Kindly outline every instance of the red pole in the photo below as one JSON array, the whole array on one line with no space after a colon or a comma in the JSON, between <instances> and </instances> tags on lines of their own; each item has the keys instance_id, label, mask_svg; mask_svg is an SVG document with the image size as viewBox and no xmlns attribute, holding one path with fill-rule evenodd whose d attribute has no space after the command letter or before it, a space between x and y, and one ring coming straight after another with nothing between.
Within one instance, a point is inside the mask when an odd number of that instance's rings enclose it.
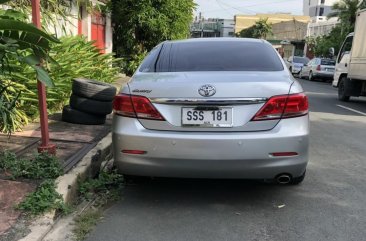
<instances>
[{"instance_id":1,"label":"red pole","mask_svg":"<svg viewBox=\"0 0 366 241\"><path fill-rule=\"evenodd\" d=\"M49 141L48 118L46 98L46 89L44 84L38 80L37 82L38 96L40 116L41 134L41 143L39 147L38 148L38 152L46 152L50 154L55 155L56 153L56 147L55 145L50 143ZM32 0L32 19L33 23L37 28L41 29L40 12L40 0Z\"/></svg>"}]
</instances>

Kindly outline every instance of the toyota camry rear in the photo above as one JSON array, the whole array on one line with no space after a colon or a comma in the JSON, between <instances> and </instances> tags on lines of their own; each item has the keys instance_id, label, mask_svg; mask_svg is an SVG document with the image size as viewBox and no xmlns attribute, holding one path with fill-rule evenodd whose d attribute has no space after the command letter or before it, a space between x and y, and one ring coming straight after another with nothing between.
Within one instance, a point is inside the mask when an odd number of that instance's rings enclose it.
<instances>
[{"instance_id":1,"label":"toyota camry rear","mask_svg":"<svg viewBox=\"0 0 366 241\"><path fill-rule=\"evenodd\" d=\"M114 99L113 138L114 157L118 169L123 175L196 178L232 178L276 180L281 183L299 183L304 179L308 158L308 137L309 133L308 100L300 84L294 79L273 47L267 41L251 39L199 39L164 42L153 49L128 83Z\"/></svg>"}]
</instances>

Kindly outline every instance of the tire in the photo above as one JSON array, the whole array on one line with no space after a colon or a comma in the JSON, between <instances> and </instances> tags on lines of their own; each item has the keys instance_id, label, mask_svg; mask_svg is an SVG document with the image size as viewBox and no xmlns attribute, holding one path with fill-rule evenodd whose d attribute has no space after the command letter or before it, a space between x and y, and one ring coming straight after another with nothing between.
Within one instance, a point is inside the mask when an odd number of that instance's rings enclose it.
<instances>
[{"instance_id":1,"label":"tire","mask_svg":"<svg viewBox=\"0 0 366 241\"><path fill-rule=\"evenodd\" d=\"M112 111L112 102L110 101L102 101L81 97L74 94L72 94L70 98L70 107L77 110L91 114L100 115L107 115L111 113Z\"/></svg>"},{"instance_id":2,"label":"tire","mask_svg":"<svg viewBox=\"0 0 366 241\"><path fill-rule=\"evenodd\" d=\"M309 81L314 81L314 77L312 72L310 70L309 75L308 77Z\"/></svg>"},{"instance_id":3,"label":"tire","mask_svg":"<svg viewBox=\"0 0 366 241\"><path fill-rule=\"evenodd\" d=\"M74 79L72 85L72 89L73 93L79 96L91 99L103 101L112 101L114 97L116 94L117 88L109 84L87 79L81 78L77 78L79 79Z\"/></svg>"},{"instance_id":4,"label":"tire","mask_svg":"<svg viewBox=\"0 0 366 241\"><path fill-rule=\"evenodd\" d=\"M95 115L82 112L74 109L69 106L65 106L63 109L62 116L62 120L65 122L77 124L94 125L99 125L104 124L106 120L106 116L102 115Z\"/></svg>"},{"instance_id":5,"label":"tire","mask_svg":"<svg viewBox=\"0 0 366 241\"><path fill-rule=\"evenodd\" d=\"M338 88L338 98L340 101L347 102L350 100L350 96L345 95L345 90L347 86L347 79L344 75L344 77L342 77L339 83Z\"/></svg>"},{"instance_id":6,"label":"tire","mask_svg":"<svg viewBox=\"0 0 366 241\"><path fill-rule=\"evenodd\" d=\"M304 181L306 174L306 169L305 172L299 177L293 178L290 183L292 185L298 185Z\"/></svg>"}]
</instances>

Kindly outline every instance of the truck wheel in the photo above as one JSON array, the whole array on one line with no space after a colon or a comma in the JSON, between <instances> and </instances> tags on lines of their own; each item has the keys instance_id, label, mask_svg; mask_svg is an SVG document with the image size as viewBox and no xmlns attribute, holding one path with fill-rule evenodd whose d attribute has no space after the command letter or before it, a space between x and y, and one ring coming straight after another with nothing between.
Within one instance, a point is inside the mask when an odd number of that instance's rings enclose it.
<instances>
[{"instance_id":1,"label":"truck wheel","mask_svg":"<svg viewBox=\"0 0 366 241\"><path fill-rule=\"evenodd\" d=\"M342 101L346 102L350 100L350 96L346 95L345 93L348 80L346 76L342 77L339 83L338 90L338 98L341 102Z\"/></svg>"}]
</instances>

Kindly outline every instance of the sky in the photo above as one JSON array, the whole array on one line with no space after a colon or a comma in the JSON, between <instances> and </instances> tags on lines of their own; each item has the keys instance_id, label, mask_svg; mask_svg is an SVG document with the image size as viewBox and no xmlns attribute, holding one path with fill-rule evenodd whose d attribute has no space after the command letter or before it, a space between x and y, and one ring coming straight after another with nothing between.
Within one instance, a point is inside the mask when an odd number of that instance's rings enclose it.
<instances>
[{"instance_id":1,"label":"sky","mask_svg":"<svg viewBox=\"0 0 366 241\"><path fill-rule=\"evenodd\" d=\"M200 11L205 18L227 18L232 19L234 15L241 14L269 13L283 12L287 12L291 13L295 15L302 15L303 0L194 0L197 5L196 16Z\"/></svg>"}]
</instances>

